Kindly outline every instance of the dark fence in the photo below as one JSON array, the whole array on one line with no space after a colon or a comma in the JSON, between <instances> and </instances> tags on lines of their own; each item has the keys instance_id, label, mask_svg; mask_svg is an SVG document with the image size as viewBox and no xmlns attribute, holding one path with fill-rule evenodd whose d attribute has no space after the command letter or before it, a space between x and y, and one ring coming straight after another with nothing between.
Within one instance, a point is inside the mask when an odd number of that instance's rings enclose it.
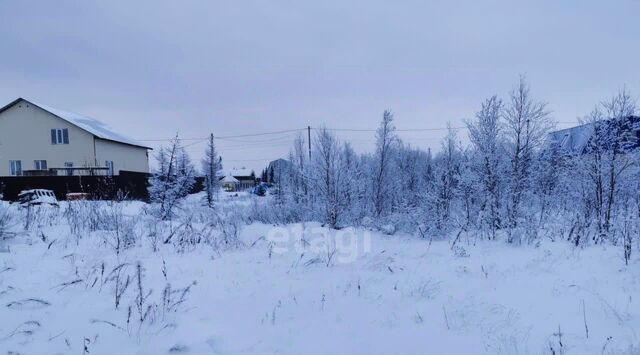
<instances>
[{"instance_id":1,"label":"dark fence","mask_svg":"<svg viewBox=\"0 0 640 355\"><path fill-rule=\"evenodd\" d=\"M59 200L66 200L66 193L89 193L93 199L108 199L123 198L141 200L147 201L149 197L147 189L149 174L134 172L120 171L120 175L114 176L22 176L0 177L0 193L4 194L3 200L16 201L19 193L24 190L33 189L45 189L52 190Z\"/></svg>"}]
</instances>

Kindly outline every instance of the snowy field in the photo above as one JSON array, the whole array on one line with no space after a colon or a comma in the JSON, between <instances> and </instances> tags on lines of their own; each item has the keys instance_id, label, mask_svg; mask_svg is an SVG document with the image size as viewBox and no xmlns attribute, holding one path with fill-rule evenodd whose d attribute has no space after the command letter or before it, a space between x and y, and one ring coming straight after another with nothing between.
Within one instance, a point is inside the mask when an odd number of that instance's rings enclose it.
<instances>
[{"instance_id":1,"label":"snowy field","mask_svg":"<svg viewBox=\"0 0 640 355\"><path fill-rule=\"evenodd\" d=\"M172 227L164 227L145 213L145 204L126 202L100 205L110 217L86 217L94 207L71 208L65 203L56 211L40 211L28 217L18 206L3 207L16 215L11 232L4 232L0 246L0 354L482 354L640 354L640 264L636 258L626 267L619 248L604 245L577 248L565 242L547 239L534 246L510 246L500 241L479 241L462 236L452 248L452 241L429 240L407 235L387 235L362 229L329 230L313 223L277 227L256 223L232 225L219 221L215 229L205 229L202 217L194 217L192 225L174 220ZM228 197L225 205L249 206L248 196ZM175 240L190 234L199 237L186 248ZM237 233L238 241L231 244L224 239ZM25 218L33 219L25 232ZM73 222L83 226L71 228Z\"/></svg>"}]
</instances>

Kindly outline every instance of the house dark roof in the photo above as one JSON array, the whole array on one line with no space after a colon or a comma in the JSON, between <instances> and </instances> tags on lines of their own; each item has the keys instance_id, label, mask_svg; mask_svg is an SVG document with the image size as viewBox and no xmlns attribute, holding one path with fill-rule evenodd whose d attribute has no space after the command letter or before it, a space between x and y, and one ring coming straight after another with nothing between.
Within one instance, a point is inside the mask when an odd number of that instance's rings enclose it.
<instances>
[{"instance_id":1,"label":"house dark roof","mask_svg":"<svg viewBox=\"0 0 640 355\"><path fill-rule=\"evenodd\" d=\"M234 177L230 175L227 175L221 179L221 182L226 183L237 183L240 181Z\"/></svg>"},{"instance_id":2,"label":"house dark roof","mask_svg":"<svg viewBox=\"0 0 640 355\"><path fill-rule=\"evenodd\" d=\"M51 107L21 98L18 98L0 109L0 113L20 102L26 102L33 105L58 117L90 133L96 137L101 139L125 144L148 149L152 149L152 148L145 146L133 139L115 132L104 123L95 119L85 116Z\"/></svg>"},{"instance_id":3,"label":"house dark roof","mask_svg":"<svg viewBox=\"0 0 640 355\"><path fill-rule=\"evenodd\" d=\"M290 168L292 164L290 161L285 159L280 158L275 160L274 160L269 163L267 169L270 170L279 170L283 171L286 169Z\"/></svg>"},{"instance_id":4,"label":"house dark roof","mask_svg":"<svg viewBox=\"0 0 640 355\"><path fill-rule=\"evenodd\" d=\"M547 143L547 149L551 149L556 150L564 154L573 155L584 154L591 138L594 132L594 126L591 122L583 125L551 132L548 136ZM628 151L634 150L640 148L640 117L636 116L630 116L621 121L622 149ZM604 127L610 129L611 125L610 120L603 120Z\"/></svg>"},{"instance_id":5,"label":"house dark roof","mask_svg":"<svg viewBox=\"0 0 640 355\"><path fill-rule=\"evenodd\" d=\"M223 170L219 172L219 175L224 176L232 176L238 179L247 179L252 178L252 175L253 171L249 169L242 167L244 168L238 169L234 168L229 170Z\"/></svg>"},{"instance_id":6,"label":"house dark roof","mask_svg":"<svg viewBox=\"0 0 640 355\"><path fill-rule=\"evenodd\" d=\"M550 148L558 150L566 154L582 154L593 132L592 124L585 124L579 126L551 132L548 137L548 143Z\"/></svg>"}]
</instances>

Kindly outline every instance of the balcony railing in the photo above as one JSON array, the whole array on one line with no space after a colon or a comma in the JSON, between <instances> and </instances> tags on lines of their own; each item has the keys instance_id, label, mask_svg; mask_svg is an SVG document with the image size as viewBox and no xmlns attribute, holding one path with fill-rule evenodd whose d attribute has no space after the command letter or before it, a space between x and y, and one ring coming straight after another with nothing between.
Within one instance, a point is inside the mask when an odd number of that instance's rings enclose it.
<instances>
[{"instance_id":1,"label":"balcony railing","mask_svg":"<svg viewBox=\"0 0 640 355\"><path fill-rule=\"evenodd\" d=\"M106 176L111 175L110 169L106 167L66 167L62 168L51 168L44 170L23 170L22 173L23 176Z\"/></svg>"}]
</instances>

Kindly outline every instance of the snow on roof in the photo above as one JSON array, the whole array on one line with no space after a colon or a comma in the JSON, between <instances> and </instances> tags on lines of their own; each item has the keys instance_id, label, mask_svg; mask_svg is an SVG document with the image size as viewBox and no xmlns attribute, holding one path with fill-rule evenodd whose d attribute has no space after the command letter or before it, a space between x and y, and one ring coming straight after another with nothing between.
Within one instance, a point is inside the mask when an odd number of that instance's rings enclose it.
<instances>
[{"instance_id":1,"label":"snow on roof","mask_svg":"<svg viewBox=\"0 0 640 355\"><path fill-rule=\"evenodd\" d=\"M556 131L549 134L549 138L551 145L567 153L576 154L582 153L590 138L593 133L593 128L591 124L584 124L579 126Z\"/></svg>"},{"instance_id":2,"label":"snow on roof","mask_svg":"<svg viewBox=\"0 0 640 355\"><path fill-rule=\"evenodd\" d=\"M226 175L222 180L223 183L238 183L239 181L234 177L230 175Z\"/></svg>"},{"instance_id":3,"label":"snow on roof","mask_svg":"<svg viewBox=\"0 0 640 355\"><path fill-rule=\"evenodd\" d=\"M101 139L118 142L150 149L152 149L131 138L115 132L104 123L93 118L70 112L62 110L24 99L22 99L44 110L49 112L62 119L88 132Z\"/></svg>"}]
</instances>

